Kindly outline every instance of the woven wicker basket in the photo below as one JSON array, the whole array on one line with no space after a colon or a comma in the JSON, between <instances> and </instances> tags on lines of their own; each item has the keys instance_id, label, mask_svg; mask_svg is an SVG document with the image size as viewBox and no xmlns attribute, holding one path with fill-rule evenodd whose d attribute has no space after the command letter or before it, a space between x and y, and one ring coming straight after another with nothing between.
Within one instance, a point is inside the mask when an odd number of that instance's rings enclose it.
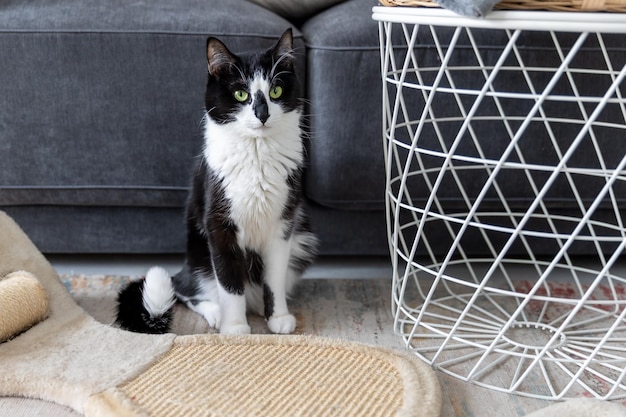
<instances>
[{"instance_id":1,"label":"woven wicker basket","mask_svg":"<svg viewBox=\"0 0 626 417\"><path fill-rule=\"evenodd\" d=\"M616 12L626 12L626 0L524 0L520 1L508 0L503 0L494 7L498 9L513 10L538 10L561 11L572 11L595 12L599 11ZM434 7L440 7L436 2L428 0L379 0L382 5L389 6L411 6Z\"/></svg>"}]
</instances>

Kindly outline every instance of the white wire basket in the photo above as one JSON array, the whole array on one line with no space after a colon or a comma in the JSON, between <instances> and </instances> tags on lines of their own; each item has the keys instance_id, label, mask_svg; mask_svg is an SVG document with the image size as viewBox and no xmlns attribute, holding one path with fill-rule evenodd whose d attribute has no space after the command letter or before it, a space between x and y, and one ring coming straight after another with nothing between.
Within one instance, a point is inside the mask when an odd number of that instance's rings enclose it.
<instances>
[{"instance_id":1,"label":"white wire basket","mask_svg":"<svg viewBox=\"0 0 626 417\"><path fill-rule=\"evenodd\" d=\"M442 372L496 390L547 399L562 399L584 395L605 399L626 398L626 269L619 261L626 247L626 145L626 101L624 97L626 53L619 45L623 40L610 32L626 32L626 15L576 14L548 12L493 12L486 20L465 19L444 10L375 7L374 19L379 20L383 85L384 140L387 177L387 221L394 276L392 299L396 329L410 350Z\"/></svg>"}]
</instances>

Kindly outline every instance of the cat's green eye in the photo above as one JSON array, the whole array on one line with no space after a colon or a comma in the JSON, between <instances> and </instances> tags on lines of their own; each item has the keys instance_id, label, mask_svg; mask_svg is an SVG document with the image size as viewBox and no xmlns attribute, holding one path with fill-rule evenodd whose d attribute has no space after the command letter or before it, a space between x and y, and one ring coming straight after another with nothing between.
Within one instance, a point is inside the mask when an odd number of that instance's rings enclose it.
<instances>
[{"instance_id":1,"label":"cat's green eye","mask_svg":"<svg viewBox=\"0 0 626 417\"><path fill-rule=\"evenodd\" d=\"M270 93L269 94L271 99L277 99L283 94L283 90L281 86L274 86L274 87L270 89Z\"/></svg>"},{"instance_id":2,"label":"cat's green eye","mask_svg":"<svg viewBox=\"0 0 626 417\"><path fill-rule=\"evenodd\" d=\"M248 92L247 92L243 90L238 90L234 92L234 98L239 102L246 102L249 96Z\"/></svg>"}]
</instances>

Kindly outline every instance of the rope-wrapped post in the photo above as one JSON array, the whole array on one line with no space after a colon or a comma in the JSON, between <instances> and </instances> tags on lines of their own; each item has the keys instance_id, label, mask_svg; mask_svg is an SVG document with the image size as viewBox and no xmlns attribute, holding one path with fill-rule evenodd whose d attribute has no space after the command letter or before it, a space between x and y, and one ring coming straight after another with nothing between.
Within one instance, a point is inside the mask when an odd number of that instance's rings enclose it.
<instances>
[{"instance_id":1,"label":"rope-wrapped post","mask_svg":"<svg viewBox=\"0 0 626 417\"><path fill-rule=\"evenodd\" d=\"M0 278L0 343L10 339L41 321L47 317L49 304L47 295L45 290L41 284L31 273L24 271L18 271L9 274L3 278Z\"/></svg>"}]
</instances>

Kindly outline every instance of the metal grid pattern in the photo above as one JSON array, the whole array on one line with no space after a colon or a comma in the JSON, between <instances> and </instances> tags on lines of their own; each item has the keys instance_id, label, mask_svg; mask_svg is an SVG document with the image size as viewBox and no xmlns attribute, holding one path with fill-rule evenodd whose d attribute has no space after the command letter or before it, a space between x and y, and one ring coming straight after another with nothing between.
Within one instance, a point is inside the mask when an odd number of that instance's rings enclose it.
<instances>
[{"instance_id":1,"label":"metal grid pattern","mask_svg":"<svg viewBox=\"0 0 626 417\"><path fill-rule=\"evenodd\" d=\"M626 139L626 100L623 94L626 72L626 53L618 48L619 39L603 32L602 18L591 14L564 27L568 14L541 12L494 12L485 20L464 19L442 10L375 7L374 19L379 20L383 85L384 144L387 176L387 223L394 274L393 297L395 328L415 354L450 375L496 390L555 400L586 394L605 399L626 397L626 279L615 272L626 247L625 211L626 195L626 155L611 144ZM626 30L626 16L610 16L609 31ZM581 259L579 253L594 254ZM475 27L492 29L476 32Z\"/></svg>"}]
</instances>

